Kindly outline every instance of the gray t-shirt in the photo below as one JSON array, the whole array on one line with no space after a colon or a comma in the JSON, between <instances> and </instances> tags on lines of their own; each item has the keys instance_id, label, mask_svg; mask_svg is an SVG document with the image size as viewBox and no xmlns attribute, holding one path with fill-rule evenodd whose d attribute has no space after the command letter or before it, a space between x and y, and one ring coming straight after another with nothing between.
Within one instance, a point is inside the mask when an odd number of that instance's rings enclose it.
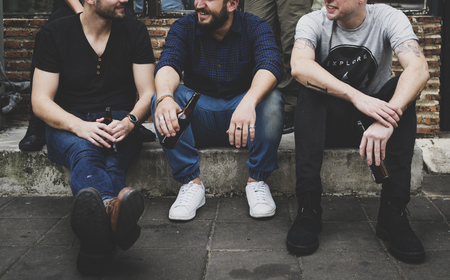
<instances>
[{"instance_id":1,"label":"gray t-shirt","mask_svg":"<svg viewBox=\"0 0 450 280\"><path fill-rule=\"evenodd\" d=\"M391 77L392 51L400 44L411 39L418 40L407 17L399 10L383 4L366 5L367 15L363 23L357 29L344 29L336 22L327 19L325 8L303 16L299 21L296 28L295 40L299 38L308 39L316 48L316 61L337 78L347 83L368 95L376 94L379 90Z\"/></svg>"}]
</instances>

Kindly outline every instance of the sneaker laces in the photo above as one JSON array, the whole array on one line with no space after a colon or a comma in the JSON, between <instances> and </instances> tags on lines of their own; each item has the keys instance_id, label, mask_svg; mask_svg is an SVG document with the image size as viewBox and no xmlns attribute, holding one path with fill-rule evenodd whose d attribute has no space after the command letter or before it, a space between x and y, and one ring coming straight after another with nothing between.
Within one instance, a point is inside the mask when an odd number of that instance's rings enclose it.
<instances>
[{"instance_id":1,"label":"sneaker laces","mask_svg":"<svg viewBox=\"0 0 450 280\"><path fill-rule=\"evenodd\" d=\"M267 199L266 193L266 189L264 181L259 181L261 182L253 183L249 184L249 185L252 195L256 202L256 204L268 204Z\"/></svg>"},{"instance_id":2,"label":"sneaker laces","mask_svg":"<svg viewBox=\"0 0 450 280\"><path fill-rule=\"evenodd\" d=\"M189 206L195 195L199 188L200 189L201 189L201 185L196 184L191 181L187 184L182 185L178 194L174 207L183 206Z\"/></svg>"}]
</instances>

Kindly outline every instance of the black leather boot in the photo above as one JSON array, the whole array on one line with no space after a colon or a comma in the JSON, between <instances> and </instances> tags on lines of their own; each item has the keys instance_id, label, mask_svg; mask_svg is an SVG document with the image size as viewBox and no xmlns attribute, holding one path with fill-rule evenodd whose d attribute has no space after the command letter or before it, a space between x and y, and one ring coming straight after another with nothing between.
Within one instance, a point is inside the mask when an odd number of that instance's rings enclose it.
<instances>
[{"instance_id":1,"label":"black leather boot","mask_svg":"<svg viewBox=\"0 0 450 280\"><path fill-rule=\"evenodd\" d=\"M297 216L287 235L286 244L289 251L294 254L303 255L307 255L316 251L319 246L318 234L322 231L322 221L321 217L322 213L322 209L320 205L321 201L321 196L319 193L307 192L298 198L298 211Z\"/></svg>"},{"instance_id":2,"label":"black leather boot","mask_svg":"<svg viewBox=\"0 0 450 280\"><path fill-rule=\"evenodd\" d=\"M410 226L407 216L410 213L406 207L406 201L400 198L393 198L389 199L382 199L381 201L378 218L378 222L376 226L376 235L383 240L389 242L388 250L396 258L409 262L422 262L425 258L425 253L424 248L421 242L417 237Z\"/></svg>"},{"instance_id":3,"label":"black leather boot","mask_svg":"<svg viewBox=\"0 0 450 280\"><path fill-rule=\"evenodd\" d=\"M45 129L46 125L45 122L38 118L31 110L28 128L26 133L23 139L19 143L19 149L26 151L40 151L45 144Z\"/></svg>"}]
</instances>

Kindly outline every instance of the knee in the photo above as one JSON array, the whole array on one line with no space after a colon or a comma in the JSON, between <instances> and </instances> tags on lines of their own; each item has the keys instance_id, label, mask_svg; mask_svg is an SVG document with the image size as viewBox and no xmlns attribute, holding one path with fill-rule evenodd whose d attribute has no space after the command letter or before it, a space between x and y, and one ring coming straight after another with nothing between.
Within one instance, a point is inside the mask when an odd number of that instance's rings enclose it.
<instances>
[{"instance_id":1,"label":"knee","mask_svg":"<svg viewBox=\"0 0 450 280\"><path fill-rule=\"evenodd\" d=\"M282 115L279 113L284 113L284 109L285 101L284 96L279 90L275 89L268 93L261 103L260 102L261 109L264 114L269 116L276 117Z\"/></svg>"},{"instance_id":2,"label":"knee","mask_svg":"<svg viewBox=\"0 0 450 280\"><path fill-rule=\"evenodd\" d=\"M268 94L262 102L258 105L256 113L257 115L257 123L260 128L262 125L264 130L269 131L269 134L278 134L278 130L282 130L283 125L284 121L284 97L282 93L278 90L273 90Z\"/></svg>"},{"instance_id":3,"label":"knee","mask_svg":"<svg viewBox=\"0 0 450 280\"><path fill-rule=\"evenodd\" d=\"M81 163L86 166L92 166L104 162L104 157L100 149L93 144L86 140L80 139L83 141L79 141L73 145L70 149L70 158L72 167L75 167L76 165Z\"/></svg>"}]
</instances>

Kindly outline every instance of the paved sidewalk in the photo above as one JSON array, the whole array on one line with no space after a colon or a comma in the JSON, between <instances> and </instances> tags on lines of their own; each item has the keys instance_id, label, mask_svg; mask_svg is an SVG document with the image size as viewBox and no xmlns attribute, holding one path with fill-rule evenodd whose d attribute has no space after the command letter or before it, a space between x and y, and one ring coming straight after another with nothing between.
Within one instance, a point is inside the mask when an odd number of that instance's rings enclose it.
<instances>
[{"instance_id":1,"label":"paved sidewalk","mask_svg":"<svg viewBox=\"0 0 450 280\"><path fill-rule=\"evenodd\" d=\"M429 185L435 188L414 197L409 205L411 223L426 249L426 262L416 265L408 264L394 259L386 250L386 245L377 238L374 231L378 207L378 197L324 197L322 205L324 209L324 229L320 236L320 246L317 252L311 256L295 257L287 252L285 244L286 235L296 212L296 198L276 197L277 213L273 218L258 220L249 217L246 197L220 198L208 198L205 206L199 210L195 219L189 222L171 222L167 217L170 206L174 201L173 197L146 198L146 209L139 223L142 228L141 237L131 249L118 252L110 268L101 279L293 279L449 279L450 271L448 265L450 258L450 194L447 190L449 177L437 179L427 177L424 186ZM77 240L70 250L74 236L70 228L71 197L0 197L0 279L82 279L75 266L79 244ZM441 186L436 186L436 182L440 182Z\"/></svg>"}]
</instances>

